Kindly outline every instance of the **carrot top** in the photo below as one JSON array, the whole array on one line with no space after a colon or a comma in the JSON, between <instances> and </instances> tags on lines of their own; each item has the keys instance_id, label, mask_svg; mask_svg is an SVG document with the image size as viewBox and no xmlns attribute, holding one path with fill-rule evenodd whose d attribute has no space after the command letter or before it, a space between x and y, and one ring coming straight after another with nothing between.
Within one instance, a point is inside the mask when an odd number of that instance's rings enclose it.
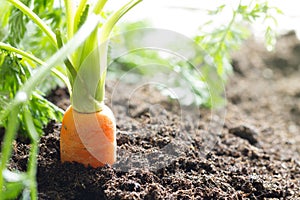
<instances>
[{"instance_id":1,"label":"carrot top","mask_svg":"<svg viewBox=\"0 0 300 200\"><path fill-rule=\"evenodd\" d=\"M92 113L102 110L102 107L105 94L105 82L107 66L107 52L108 46L107 41L113 28L120 18L138 3L143 0L129 0L129 2L121 7L111 15L105 22L101 23L99 19L103 14L103 9L108 0L99 0L95 1L79 0L77 7L76 5L77 1L69 0L64 0L66 11L67 32L66 36L58 30L54 33L50 27L35 13L28 7L19 0L6 0L20 10L25 15L33 21L48 37L53 45L58 48L62 49L64 42L69 43L82 27L88 21L97 25L90 30L86 30L88 37L75 51L67 51L74 53L65 60L65 64L67 68L67 76L57 70L53 69L52 72L65 83L69 90L71 97L71 102L75 110L82 113ZM35 56L0 42L0 48L15 52L23 56L27 59L43 65L47 65ZM35 84L31 84L26 90L30 91Z\"/></svg>"},{"instance_id":2,"label":"carrot top","mask_svg":"<svg viewBox=\"0 0 300 200\"><path fill-rule=\"evenodd\" d=\"M69 88L71 96L71 101L73 106L76 111L84 113L90 113L100 111L103 104L105 93L105 82L107 66L107 52L108 46L107 41L114 26L121 17L134 6L142 0L131 0L111 15L107 21L97 27L88 38L75 52L70 58L65 61L68 71L68 77L71 88ZM74 9L73 0L65 0L67 19L67 39L72 38L73 36L85 21L91 14L101 15L107 0L99 0L93 5L88 4L86 0L81 0L76 10ZM62 47L62 39L60 32L56 32L56 38L58 46Z\"/></svg>"}]
</instances>

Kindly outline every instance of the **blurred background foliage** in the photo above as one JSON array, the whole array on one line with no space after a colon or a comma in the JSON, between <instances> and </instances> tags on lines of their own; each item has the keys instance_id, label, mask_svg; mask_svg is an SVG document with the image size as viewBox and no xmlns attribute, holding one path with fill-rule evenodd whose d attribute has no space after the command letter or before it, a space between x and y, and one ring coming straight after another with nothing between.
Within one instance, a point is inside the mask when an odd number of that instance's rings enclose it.
<instances>
[{"instance_id":1,"label":"blurred background foliage","mask_svg":"<svg viewBox=\"0 0 300 200\"><path fill-rule=\"evenodd\" d=\"M268 1L241 1L234 6L226 4L222 4L211 10L205 10L209 20L203 23L194 25L199 27L197 32L190 38L202 48L201 52L195 55L188 61L196 61L196 65L191 65L191 63L180 59L174 59L174 56L169 56L163 55L158 51L140 50L121 57L115 60L109 69L116 77L120 74L131 71L142 76L155 76L157 72L146 67L138 67L150 63L154 63L165 66L181 74L181 78L189 81L196 98L192 101L184 101L187 105L191 103L209 108L216 108L224 105L226 99L224 99L224 86L229 76L232 72L231 57L231 53L239 48L242 43L252 35L250 25L255 22L261 22L265 27L264 31L265 43L267 49L272 50L276 41L276 33L275 29L277 25L276 17L282 13L281 9L269 5ZM131 31L146 28L153 27L150 21L146 19L132 23L124 23L118 26L118 32L125 37L120 40L126 41L122 44L129 50L146 36L141 34L143 31ZM176 89L180 88L186 90L185 84L177 79L173 79L172 86ZM231 13L225 22L216 19L222 15L229 10ZM191 21L197 22L197 20L191 19ZM190 7L181 9L192 9Z\"/></svg>"}]
</instances>

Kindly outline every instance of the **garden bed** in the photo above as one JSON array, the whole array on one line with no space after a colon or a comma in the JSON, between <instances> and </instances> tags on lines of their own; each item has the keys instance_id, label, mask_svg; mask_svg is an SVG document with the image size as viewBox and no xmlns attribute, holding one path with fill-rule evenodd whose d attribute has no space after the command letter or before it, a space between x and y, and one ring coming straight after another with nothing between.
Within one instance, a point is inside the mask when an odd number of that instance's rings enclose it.
<instances>
[{"instance_id":1,"label":"garden bed","mask_svg":"<svg viewBox=\"0 0 300 200\"><path fill-rule=\"evenodd\" d=\"M234 73L230 78L226 91L228 101L225 121L220 132L212 124L219 124L221 119L211 119L211 111L201 109L200 113L183 120L178 117L178 105L176 101L171 102L152 87L143 87L137 90L129 99L127 91L132 91L135 85L124 85L112 103L110 97L117 82L109 81L107 85L108 105L113 105L112 109L115 114L117 122L118 162L113 166L106 166L98 169L86 168L79 164L73 163L60 164L59 145L60 123L49 123L41 140L37 174L39 199L191 199L196 198L225 199L247 199L280 198L295 199L300 198L300 98L299 72L297 51L300 44L293 33L281 38L274 53L269 53L265 51L263 46L251 40L246 43L239 52L234 54ZM11 160L10 168L25 171L30 146L25 142L17 141L14 145L14 154ZM53 92L49 99L64 109L69 105L67 90L59 88ZM155 153L162 149L164 150L163 157ZM147 159L143 159L143 155L148 155Z\"/></svg>"}]
</instances>

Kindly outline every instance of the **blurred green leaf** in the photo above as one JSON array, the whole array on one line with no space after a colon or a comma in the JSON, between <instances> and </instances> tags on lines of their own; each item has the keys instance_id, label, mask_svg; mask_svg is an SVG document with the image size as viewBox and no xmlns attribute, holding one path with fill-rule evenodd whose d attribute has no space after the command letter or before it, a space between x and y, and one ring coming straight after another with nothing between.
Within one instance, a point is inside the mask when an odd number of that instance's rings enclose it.
<instances>
[{"instance_id":1,"label":"blurred green leaf","mask_svg":"<svg viewBox=\"0 0 300 200\"><path fill-rule=\"evenodd\" d=\"M5 185L5 191L2 192L2 198L8 200L10 199L13 200L18 198L20 194L24 187L23 183L21 182L7 182Z\"/></svg>"},{"instance_id":2,"label":"blurred green leaf","mask_svg":"<svg viewBox=\"0 0 300 200\"><path fill-rule=\"evenodd\" d=\"M208 15L216 15L221 12L223 11L223 10L226 6L227 5L223 4L219 6L214 10L208 10Z\"/></svg>"},{"instance_id":3,"label":"blurred green leaf","mask_svg":"<svg viewBox=\"0 0 300 200\"><path fill-rule=\"evenodd\" d=\"M17 199L20 195L21 191L23 190L26 185L27 179L27 175L24 173L18 172L14 172L6 169L1 173L3 173L3 177L5 180L4 189L2 193L1 199Z\"/></svg>"}]
</instances>

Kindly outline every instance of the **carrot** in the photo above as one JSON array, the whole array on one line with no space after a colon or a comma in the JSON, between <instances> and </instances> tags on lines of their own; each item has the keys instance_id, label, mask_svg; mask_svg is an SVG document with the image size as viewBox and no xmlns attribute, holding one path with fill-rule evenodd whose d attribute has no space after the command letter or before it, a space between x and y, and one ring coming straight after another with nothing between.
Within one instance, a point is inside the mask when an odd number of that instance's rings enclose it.
<instances>
[{"instance_id":1,"label":"carrot","mask_svg":"<svg viewBox=\"0 0 300 200\"><path fill-rule=\"evenodd\" d=\"M63 118L60 139L60 146L61 162L76 162L84 164L86 166L99 167L108 164L112 165L116 160L116 124L114 116L112 112L108 107L104 105L105 91L105 82L107 67L107 54L108 46L107 41L114 26L121 17L141 0L131 0L110 16L107 21L96 28L86 40L74 53L71 57L65 60L65 64L68 70L68 79L70 83L71 105L66 111ZM104 6L107 0L98 0L92 9L86 0L81 0L76 10L71 10L75 8L73 1L66 1L67 16L67 36L69 40L88 17L88 15L101 15ZM63 40L59 31L56 31L56 38L58 47L62 47Z\"/></svg>"},{"instance_id":2,"label":"carrot","mask_svg":"<svg viewBox=\"0 0 300 200\"><path fill-rule=\"evenodd\" d=\"M107 106L103 106L103 109L101 111L93 113L80 113L74 110L71 105L66 111L63 118L60 139L60 145L61 161L64 162L68 161L71 162L76 162L84 164L86 166L98 167L107 164L111 165L115 162L116 158L116 125L114 117L112 112Z\"/></svg>"}]
</instances>

